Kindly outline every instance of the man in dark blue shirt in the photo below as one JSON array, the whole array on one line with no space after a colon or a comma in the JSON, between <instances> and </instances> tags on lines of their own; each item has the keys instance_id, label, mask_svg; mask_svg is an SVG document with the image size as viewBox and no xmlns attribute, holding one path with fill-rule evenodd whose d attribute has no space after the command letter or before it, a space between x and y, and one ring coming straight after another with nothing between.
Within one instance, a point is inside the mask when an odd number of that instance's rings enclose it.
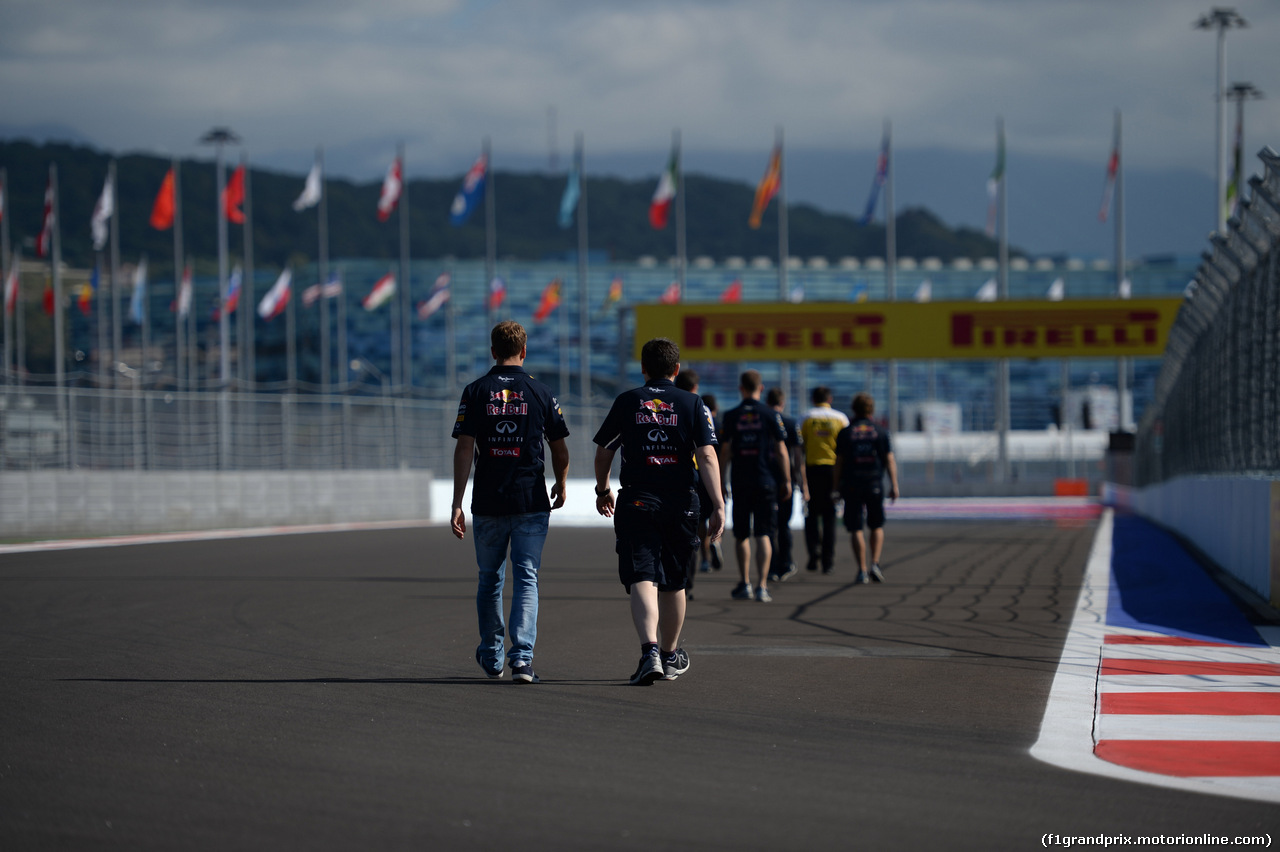
<instances>
[{"instance_id":1,"label":"man in dark blue shirt","mask_svg":"<svg viewBox=\"0 0 1280 852\"><path fill-rule=\"evenodd\" d=\"M509 548L513 578L508 661L514 682L538 683L532 664L538 613L538 572L551 509L563 507L569 458L565 440L569 433L562 412L548 388L528 375L522 366L527 353L527 334L521 325L510 320L497 324L490 335L495 367L464 389L453 433L456 442L453 465L454 485L451 526L459 540L465 537L466 522L462 504L474 457L476 470L471 498L479 576L477 607L481 640L475 658L490 678L501 678L503 670L504 627L502 613L505 562ZM547 497L542 440L548 441L555 483Z\"/></svg>"},{"instance_id":2,"label":"man in dark blue shirt","mask_svg":"<svg viewBox=\"0 0 1280 852\"><path fill-rule=\"evenodd\" d=\"M679 645L686 604L685 592L692 556L698 545L699 502L695 484L700 477L713 504L708 523L708 537L713 542L721 536L725 519L715 447L717 441L710 413L697 395L677 388L672 380L680 370L678 346L666 338L656 338L643 345L641 359L645 385L619 394L594 440L598 446L594 464L598 513L614 519L620 579L630 597L632 618L641 643L641 660L630 680L631 685L648 685L659 679L674 680L689 669L689 656ZM622 454L620 476L621 490L616 501L609 483L612 461L619 448Z\"/></svg>"},{"instance_id":3,"label":"man in dark blue shirt","mask_svg":"<svg viewBox=\"0 0 1280 852\"><path fill-rule=\"evenodd\" d=\"M853 421L836 436L836 456L833 475L845 504L844 524L852 535L852 545L859 570L857 583L882 582L884 578L879 563L883 547L885 515L884 508L883 477L887 471L890 478L889 500L896 501L899 495L897 466L891 447L889 434L871 420L875 405L871 394L859 393L852 400ZM864 518L870 533L869 551L863 532Z\"/></svg>"},{"instance_id":4,"label":"man in dark blue shirt","mask_svg":"<svg viewBox=\"0 0 1280 852\"><path fill-rule=\"evenodd\" d=\"M785 498L779 498L777 520L776 545L773 549L770 566L769 582L784 581L798 573L793 558L793 539L791 528L795 494L804 490L804 453L803 442L800 436L797 421L785 414L785 392L780 388L774 387L766 393L765 399L767 406L778 413L786 432L785 444L787 449L791 480L793 486L791 495Z\"/></svg>"},{"instance_id":5,"label":"man in dark blue shirt","mask_svg":"<svg viewBox=\"0 0 1280 852\"><path fill-rule=\"evenodd\" d=\"M759 371L749 370L741 375L739 388L743 399L742 403L725 414L719 456L721 468L729 468L729 481L722 479L722 489L731 484L733 500L733 526L740 581L730 595L735 599L769 602L773 599L766 585L772 550L771 542L776 530L779 499L790 499L791 485L789 455L785 445L786 432L779 414L760 401L762 383ZM756 560L758 571L758 584L753 596L750 580L751 537L757 541Z\"/></svg>"}]
</instances>

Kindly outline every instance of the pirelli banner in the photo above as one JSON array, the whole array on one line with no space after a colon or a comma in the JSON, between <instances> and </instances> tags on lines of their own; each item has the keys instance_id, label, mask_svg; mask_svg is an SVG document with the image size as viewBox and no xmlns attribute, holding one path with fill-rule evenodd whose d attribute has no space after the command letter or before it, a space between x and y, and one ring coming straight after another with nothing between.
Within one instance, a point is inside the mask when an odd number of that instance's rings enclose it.
<instances>
[{"instance_id":1,"label":"pirelli banner","mask_svg":"<svg viewBox=\"0 0 1280 852\"><path fill-rule=\"evenodd\" d=\"M1182 300L1178 298L1061 301L824 303L686 304L636 306L635 358L646 340L664 336L678 343L683 361L731 361L770 360L815 361L913 359L948 360L966 359L1158 356L1163 353L1171 327Z\"/></svg>"}]
</instances>

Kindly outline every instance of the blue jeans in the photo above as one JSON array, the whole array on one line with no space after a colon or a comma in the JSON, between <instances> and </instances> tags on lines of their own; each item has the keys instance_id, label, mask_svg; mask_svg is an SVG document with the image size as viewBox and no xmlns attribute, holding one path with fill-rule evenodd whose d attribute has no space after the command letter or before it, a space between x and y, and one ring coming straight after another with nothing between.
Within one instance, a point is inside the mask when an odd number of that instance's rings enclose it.
<instances>
[{"instance_id":1,"label":"blue jeans","mask_svg":"<svg viewBox=\"0 0 1280 852\"><path fill-rule=\"evenodd\" d=\"M538 598L538 575L542 549L548 531L549 511L504 516L472 516L479 578L476 600L480 635L478 655L482 665L491 670L500 668L504 644L504 625L502 613L502 598L505 579L505 565L509 547L513 581L513 588L509 627L511 645L508 655L509 666L531 665L537 630Z\"/></svg>"}]
</instances>

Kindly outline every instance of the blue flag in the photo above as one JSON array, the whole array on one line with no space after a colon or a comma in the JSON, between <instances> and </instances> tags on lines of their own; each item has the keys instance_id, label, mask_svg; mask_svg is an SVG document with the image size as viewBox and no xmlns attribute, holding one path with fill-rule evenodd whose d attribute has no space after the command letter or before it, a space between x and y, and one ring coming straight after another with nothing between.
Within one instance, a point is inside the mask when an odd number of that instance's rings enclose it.
<instances>
[{"instance_id":1,"label":"blue flag","mask_svg":"<svg viewBox=\"0 0 1280 852\"><path fill-rule=\"evenodd\" d=\"M147 261L144 255L135 271L134 287L130 304L130 318L135 324L140 325L144 323L144 301L146 297L147 277Z\"/></svg>"},{"instance_id":2,"label":"blue flag","mask_svg":"<svg viewBox=\"0 0 1280 852\"><path fill-rule=\"evenodd\" d=\"M485 186L487 166L487 158L482 154L475 162L464 178L463 184L452 202L450 213L450 221L455 226L461 226L466 222L475 208Z\"/></svg>"},{"instance_id":3,"label":"blue flag","mask_svg":"<svg viewBox=\"0 0 1280 852\"><path fill-rule=\"evenodd\" d=\"M575 155L561 203L559 215L559 224L561 228L569 228L573 224L575 211L581 193L580 185L581 154L579 150Z\"/></svg>"}]
</instances>

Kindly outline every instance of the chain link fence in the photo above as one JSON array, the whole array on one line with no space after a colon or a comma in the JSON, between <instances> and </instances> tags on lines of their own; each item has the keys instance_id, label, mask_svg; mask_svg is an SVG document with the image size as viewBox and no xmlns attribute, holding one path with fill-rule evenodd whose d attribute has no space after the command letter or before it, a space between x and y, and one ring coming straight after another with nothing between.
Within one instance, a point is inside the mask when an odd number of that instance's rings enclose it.
<instances>
[{"instance_id":1,"label":"chain link fence","mask_svg":"<svg viewBox=\"0 0 1280 852\"><path fill-rule=\"evenodd\" d=\"M1259 155L1265 167L1265 176L1251 178L1252 196L1231 221L1227 235L1214 235L1173 327L1152 400L1140 422L1136 441L1135 484L1145 486L1188 475L1221 474L1280 474L1280 286L1276 250L1280 242L1280 155L1266 147Z\"/></svg>"}]
</instances>

